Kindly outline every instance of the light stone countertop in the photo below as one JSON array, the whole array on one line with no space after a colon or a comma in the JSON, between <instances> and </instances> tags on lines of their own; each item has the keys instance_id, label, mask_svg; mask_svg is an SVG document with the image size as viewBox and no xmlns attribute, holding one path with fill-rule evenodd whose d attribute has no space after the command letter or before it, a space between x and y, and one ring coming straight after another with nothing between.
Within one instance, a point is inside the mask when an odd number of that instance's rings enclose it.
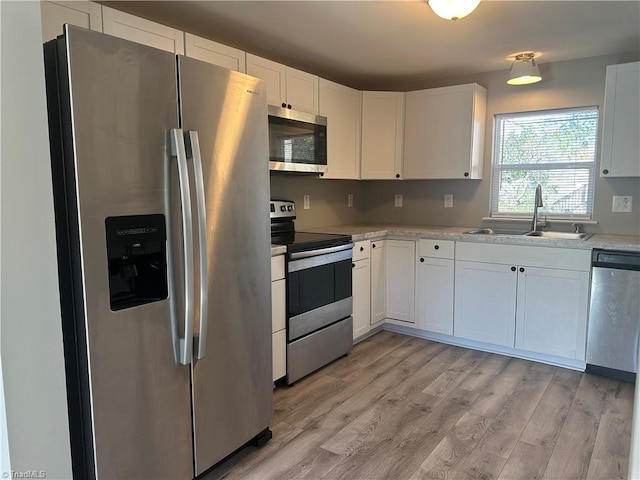
<instances>
[{"instance_id":1,"label":"light stone countertop","mask_svg":"<svg viewBox=\"0 0 640 480\"><path fill-rule=\"evenodd\" d=\"M271 256L275 256L280 255L286 253L286 246L282 245L273 245L272 243L271 248Z\"/></svg>"},{"instance_id":2,"label":"light stone countertop","mask_svg":"<svg viewBox=\"0 0 640 480\"><path fill-rule=\"evenodd\" d=\"M589 250L597 248L640 252L640 236L630 236L595 234L587 240L557 239L521 236L511 236L472 234L464 233L478 227L456 227L377 224L358 224L304 229L305 231L342 234L352 234L353 241L372 240L388 237L406 237L460 241L501 244L506 244L583 249Z\"/></svg>"}]
</instances>

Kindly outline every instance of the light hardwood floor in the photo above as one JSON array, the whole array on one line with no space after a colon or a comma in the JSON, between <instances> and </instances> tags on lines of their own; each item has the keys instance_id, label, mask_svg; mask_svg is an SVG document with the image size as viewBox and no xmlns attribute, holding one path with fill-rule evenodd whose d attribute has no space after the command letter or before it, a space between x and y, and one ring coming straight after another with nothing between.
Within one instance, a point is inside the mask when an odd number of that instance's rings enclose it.
<instances>
[{"instance_id":1,"label":"light hardwood floor","mask_svg":"<svg viewBox=\"0 0 640 480\"><path fill-rule=\"evenodd\" d=\"M274 392L273 439L262 448L246 447L207 475L206 480L231 479L494 479L626 479L634 389L632 385L533 362L446 345L388 332L381 332L355 346L351 354L336 361L291 387L279 386Z\"/></svg>"}]
</instances>

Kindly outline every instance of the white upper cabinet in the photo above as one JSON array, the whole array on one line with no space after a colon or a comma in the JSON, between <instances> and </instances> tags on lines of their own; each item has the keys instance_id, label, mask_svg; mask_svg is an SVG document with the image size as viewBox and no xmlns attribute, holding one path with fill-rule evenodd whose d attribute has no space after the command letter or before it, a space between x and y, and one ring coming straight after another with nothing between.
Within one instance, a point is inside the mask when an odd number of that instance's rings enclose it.
<instances>
[{"instance_id":1,"label":"white upper cabinet","mask_svg":"<svg viewBox=\"0 0 640 480\"><path fill-rule=\"evenodd\" d=\"M185 55L187 56L232 70L244 73L246 72L246 57L244 51L203 38L187 32L185 34Z\"/></svg>"},{"instance_id":2,"label":"white upper cabinet","mask_svg":"<svg viewBox=\"0 0 640 480\"><path fill-rule=\"evenodd\" d=\"M362 124L361 179L391 179L402 178L402 160L405 93L401 92L384 92L364 91L362 99Z\"/></svg>"},{"instance_id":3,"label":"white upper cabinet","mask_svg":"<svg viewBox=\"0 0 640 480\"><path fill-rule=\"evenodd\" d=\"M640 177L640 61L626 64L607 66L602 143L601 168L601 176L608 177Z\"/></svg>"},{"instance_id":4,"label":"white upper cabinet","mask_svg":"<svg viewBox=\"0 0 640 480\"><path fill-rule=\"evenodd\" d=\"M320 78L320 115L327 117L327 171L323 178L340 179L358 179L360 175L360 149L361 127L361 92L357 90Z\"/></svg>"},{"instance_id":5,"label":"white upper cabinet","mask_svg":"<svg viewBox=\"0 0 640 480\"><path fill-rule=\"evenodd\" d=\"M182 31L142 18L104 6L102 6L102 13L104 33L135 42L177 54L184 54L184 34Z\"/></svg>"},{"instance_id":6,"label":"white upper cabinet","mask_svg":"<svg viewBox=\"0 0 640 480\"><path fill-rule=\"evenodd\" d=\"M477 84L462 85L415 91L406 93L405 109L403 177L407 179L481 179L486 109L486 89Z\"/></svg>"},{"instance_id":7,"label":"white upper cabinet","mask_svg":"<svg viewBox=\"0 0 640 480\"><path fill-rule=\"evenodd\" d=\"M317 76L281 64L252 54L246 53L246 73L261 79L267 83L267 100L268 104L318 115L318 90L319 80Z\"/></svg>"},{"instance_id":8,"label":"white upper cabinet","mask_svg":"<svg viewBox=\"0 0 640 480\"><path fill-rule=\"evenodd\" d=\"M87 1L67 1L63 2L43 1L41 3L42 28L43 42L54 39L63 33L62 28L65 23L100 32L102 32L102 16L101 7L99 4Z\"/></svg>"}]
</instances>

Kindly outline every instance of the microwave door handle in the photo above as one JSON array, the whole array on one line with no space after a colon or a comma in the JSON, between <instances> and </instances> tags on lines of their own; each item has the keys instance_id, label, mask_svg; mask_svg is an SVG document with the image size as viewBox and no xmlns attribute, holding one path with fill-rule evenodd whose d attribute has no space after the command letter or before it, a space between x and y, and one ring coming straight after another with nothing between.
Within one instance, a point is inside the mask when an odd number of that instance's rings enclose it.
<instances>
[{"instance_id":1,"label":"microwave door handle","mask_svg":"<svg viewBox=\"0 0 640 480\"><path fill-rule=\"evenodd\" d=\"M174 345L174 355L178 364L189 365L192 361L194 310L193 300L194 296L193 274L194 268L194 257L192 239L192 223L189 179L184 138L181 129L169 129L170 156L165 164L165 208L168 220L168 249L171 253L168 264L169 284L169 294L171 305L171 327ZM182 230L184 287L184 337L180 337L178 332L179 316L176 303L176 272L171 242L173 222L171 220L173 209L171 198L171 175L172 161L175 157L177 163L182 217Z\"/></svg>"},{"instance_id":2,"label":"microwave door handle","mask_svg":"<svg viewBox=\"0 0 640 480\"><path fill-rule=\"evenodd\" d=\"M207 333L208 321L208 269L206 207L202 161L200 151L198 133L195 131L189 131L186 138L188 155L192 159L194 168L196 198L197 204L198 233L200 285L199 291L200 307L200 325L199 332L194 338L194 357L198 359L204 358L206 354Z\"/></svg>"}]
</instances>

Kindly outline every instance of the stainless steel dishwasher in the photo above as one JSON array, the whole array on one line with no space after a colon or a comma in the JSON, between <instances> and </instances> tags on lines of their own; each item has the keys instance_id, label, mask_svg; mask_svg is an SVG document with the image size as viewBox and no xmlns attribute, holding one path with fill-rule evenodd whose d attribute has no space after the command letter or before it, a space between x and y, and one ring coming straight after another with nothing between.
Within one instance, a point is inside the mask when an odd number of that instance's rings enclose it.
<instances>
[{"instance_id":1,"label":"stainless steel dishwasher","mask_svg":"<svg viewBox=\"0 0 640 480\"><path fill-rule=\"evenodd\" d=\"M591 292L587 347L586 372L632 382L636 380L637 364L640 331L640 252L626 252L595 249L592 256L592 269Z\"/></svg>"}]
</instances>

